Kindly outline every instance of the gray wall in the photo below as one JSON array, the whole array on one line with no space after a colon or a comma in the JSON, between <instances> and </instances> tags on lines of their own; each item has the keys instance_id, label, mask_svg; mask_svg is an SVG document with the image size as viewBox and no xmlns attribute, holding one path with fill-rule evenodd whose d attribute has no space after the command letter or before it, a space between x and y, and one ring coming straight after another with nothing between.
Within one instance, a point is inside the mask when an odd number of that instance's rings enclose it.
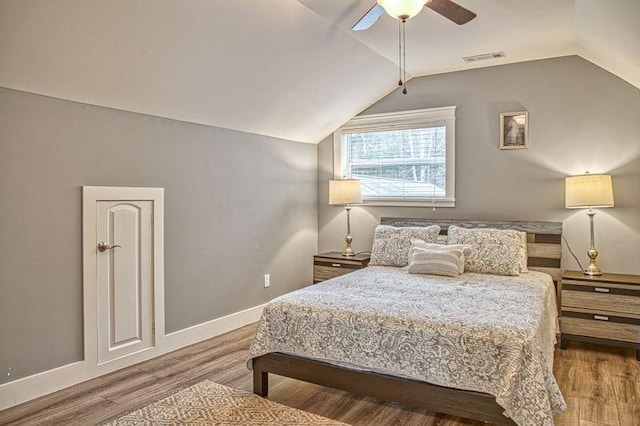
<instances>
[{"instance_id":1,"label":"gray wall","mask_svg":"<svg viewBox=\"0 0 640 426\"><path fill-rule=\"evenodd\" d=\"M433 212L431 208L354 207L352 211L352 229L355 250L370 250L374 228L382 216L475 219L547 220L564 222L564 233L573 249L585 264L589 238L588 218L583 210L564 209L564 176L586 172L605 172L613 175L615 208L599 210L596 216L596 245L600 252L600 263L603 271L640 274L640 90L596 66L578 57L565 57L416 78L408 82L408 95L395 91L362 113L368 114L454 105L458 107L456 125L456 208L440 208ZM318 145L319 251L339 250L345 234L345 217L343 209L328 205L328 181L333 173L331 137ZM501 151L499 147L499 116L501 112L529 110L530 149ZM577 265L565 248L562 265L566 269L576 269Z\"/></svg>"},{"instance_id":2,"label":"gray wall","mask_svg":"<svg viewBox=\"0 0 640 426\"><path fill-rule=\"evenodd\" d=\"M273 297L312 282L312 257L317 248L316 146L75 103L0 88L0 384L83 359L82 324L81 195L82 185L165 187L165 273L166 331L172 332L266 302ZM262 289L262 274L271 273L271 289Z\"/></svg>"}]
</instances>

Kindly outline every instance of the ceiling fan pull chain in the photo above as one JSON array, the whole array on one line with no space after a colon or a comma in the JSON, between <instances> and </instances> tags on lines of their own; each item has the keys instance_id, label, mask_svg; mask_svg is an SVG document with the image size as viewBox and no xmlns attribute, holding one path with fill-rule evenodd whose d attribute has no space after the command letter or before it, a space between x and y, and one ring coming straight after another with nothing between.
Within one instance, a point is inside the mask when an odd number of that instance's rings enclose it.
<instances>
[{"instance_id":1,"label":"ceiling fan pull chain","mask_svg":"<svg viewBox=\"0 0 640 426\"><path fill-rule=\"evenodd\" d=\"M402 63L401 61L402 59L402 41L401 30L402 22L399 18L398 23L399 23L398 27L398 31L399 53L398 61L399 69L399 78L398 85L401 86L403 85Z\"/></svg>"},{"instance_id":2,"label":"ceiling fan pull chain","mask_svg":"<svg viewBox=\"0 0 640 426\"><path fill-rule=\"evenodd\" d=\"M402 20L402 43L403 47L402 58L403 64L402 62L403 74L403 82L404 87L402 92L403 94L407 94L406 84L407 82L406 67L406 20Z\"/></svg>"}]
</instances>

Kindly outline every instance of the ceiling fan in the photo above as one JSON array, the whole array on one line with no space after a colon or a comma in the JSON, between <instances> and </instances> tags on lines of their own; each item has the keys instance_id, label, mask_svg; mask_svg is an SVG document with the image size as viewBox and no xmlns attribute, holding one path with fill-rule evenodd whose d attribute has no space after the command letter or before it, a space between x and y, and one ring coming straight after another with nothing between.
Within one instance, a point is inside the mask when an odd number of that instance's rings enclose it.
<instances>
[{"instance_id":1,"label":"ceiling fan","mask_svg":"<svg viewBox=\"0 0 640 426\"><path fill-rule=\"evenodd\" d=\"M369 29L383 15L385 11L394 18L404 21L416 15L422 10L423 6L432 10L459 25L463 25L475 18L477 15L473 12L457 4L450 0L377 0L377 2L352 28L353 31L359 31Z\"/></svg>"}]
</instances>

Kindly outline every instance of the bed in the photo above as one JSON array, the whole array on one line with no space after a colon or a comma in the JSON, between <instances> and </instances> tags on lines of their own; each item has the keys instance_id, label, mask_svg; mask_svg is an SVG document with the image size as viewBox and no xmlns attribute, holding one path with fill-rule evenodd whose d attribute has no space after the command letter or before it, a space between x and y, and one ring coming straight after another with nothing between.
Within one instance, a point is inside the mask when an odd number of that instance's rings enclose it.
<instances>
[{"instance_id":1,"label":"bed","mask_svg":"<svg viewBox=\"0 0 640 426\"><path fill-rule=\"evenodd\" d=\"M408 273L405 267L373 266L276 298L265 309L249 354L249 363L254 375L254 392L263 396L268 395L268 374L272 373L382 399L427 408L433 411L500 424L553 424L553 414L564 409L565 405L552 373L553 351L556 336L557 310L553 280L559 276L561 224L548 222L517 222L459 221L382 218L381 224L407 227L439 225L441 234L446 235L450 227L511 229L526 232L528 272L512 277L466 272L456 278Z\"/></svg>"}]
</instances>

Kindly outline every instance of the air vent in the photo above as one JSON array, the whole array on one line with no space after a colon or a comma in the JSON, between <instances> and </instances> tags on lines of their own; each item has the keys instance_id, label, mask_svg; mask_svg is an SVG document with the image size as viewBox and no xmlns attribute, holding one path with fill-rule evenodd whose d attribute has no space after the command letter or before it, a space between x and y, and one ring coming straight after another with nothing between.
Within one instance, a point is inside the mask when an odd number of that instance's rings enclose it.
<instances>
[{"instance_id":1,"label":"air vent","mask_svg":"<svg viewBox=\"0 0 640 426\"><path fill-rule=\"evenodd\" d=\"M463 60L467 63L472 63L487 60L500 58L505 57L505 56L504 52L500 51L502 52L497 52L477 55L473 56L463 57Z\"/></svg>"}]
</instances>

